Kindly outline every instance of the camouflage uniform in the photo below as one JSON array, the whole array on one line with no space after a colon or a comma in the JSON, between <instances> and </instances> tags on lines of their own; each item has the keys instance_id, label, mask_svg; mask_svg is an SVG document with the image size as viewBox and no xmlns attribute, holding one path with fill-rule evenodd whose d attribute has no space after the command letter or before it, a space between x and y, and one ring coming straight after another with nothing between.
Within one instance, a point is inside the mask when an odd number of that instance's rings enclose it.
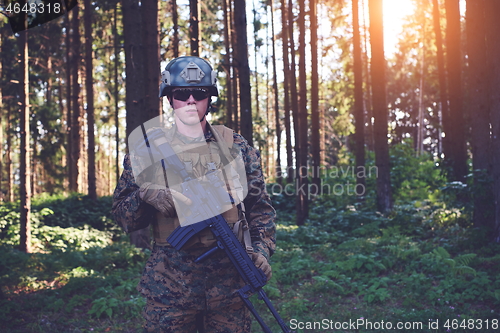
<instances>
[{"instance_id":1,"label":"camouflage uniform","mask_svg":"<svg viewBox=\"0 0 500 333\"><path fill-rule=\"evenodd\" d=\"M197 327L196 318L205 317L204 325L206 332L250 332L250 314L239 297L235 292L244 285L236 270L221 250L201 263L193 263L194 259L206 251L206 247L196 247L185 250L178 251L170 246L161 246L155 245L146 265L140 282L137 288L148 300L143 314L146 319L145 332L196 332ZM268 260L275 248L275 213L265 187L259 152L249 145L241 135L233 133L233 146L240 150L244 161L248 184L248 194L244 201L254 251L262 253ZM139 187L134 178L129 155L125 155L124 170L115 191L112 211L115 219L128 233L155 224L157 211L139 198ZM205 136L207 142L216 141L214 136L209 130ZM231 151L234 157L239 153Z\"/></svg>"}]
</instances>

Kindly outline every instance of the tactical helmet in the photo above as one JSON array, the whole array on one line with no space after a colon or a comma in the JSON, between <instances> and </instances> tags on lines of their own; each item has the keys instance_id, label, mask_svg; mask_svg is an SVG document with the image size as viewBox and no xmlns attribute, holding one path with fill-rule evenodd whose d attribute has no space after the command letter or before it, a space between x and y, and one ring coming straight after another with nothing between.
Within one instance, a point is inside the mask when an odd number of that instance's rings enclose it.
<instances>
[{"instance_id":1,"label":"tactical helmet","mask_svg":"<svg viewBox=\"0 0 500 333\"><path fill-rule=\"evenodd\" d=\"M207 87L211 96L218 96L216 72L213 70L211 65L204 59L194 56L184 56L173 59L169 62L162 74L162 81L160 87L160 93L159 97L165 96L169 94L174 87Z\"/></svg>"}]
</instances>

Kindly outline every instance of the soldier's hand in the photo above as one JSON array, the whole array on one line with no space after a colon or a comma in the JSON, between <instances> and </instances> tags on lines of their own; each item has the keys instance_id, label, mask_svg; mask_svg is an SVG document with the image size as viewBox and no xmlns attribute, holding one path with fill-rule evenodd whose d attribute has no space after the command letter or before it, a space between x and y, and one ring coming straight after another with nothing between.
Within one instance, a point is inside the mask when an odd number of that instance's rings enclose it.
<instances>
[{"instance_id":1,"label":"soldier's hand","mask_svg":"<svg viewBox=\"0 0 500 333\"><path fill-rule=\"evenodd\" d=\"M272 272L271 267L268 261L264 255L259 252L253 252L251 258L257 268L261 269L265 274L267 278L267 282L268 281L270 280L272 276Z\"/></svg>"},{"instance_id":2,"label":"soldier's hand","mask_svg":"<svg viewBox=\"0 0 500 333\"><path fill-rule=\"evenodd\" d=\"M173 190L166 188L160 188L155 186L151 183L147 182L142 185L139 190L139 197L145 202L151 205L155 208L166 217L174 217L176 214L173 196L178 200L185 204L189 205L191 204L191 200L182 194Z\"/></svg>"}]
</instances>

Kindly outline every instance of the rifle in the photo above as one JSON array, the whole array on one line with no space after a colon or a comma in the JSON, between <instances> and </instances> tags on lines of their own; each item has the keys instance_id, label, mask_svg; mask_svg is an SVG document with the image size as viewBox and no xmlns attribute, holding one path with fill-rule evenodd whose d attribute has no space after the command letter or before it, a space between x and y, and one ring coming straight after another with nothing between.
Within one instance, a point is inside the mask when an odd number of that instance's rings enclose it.
<instances>
[{"instance_id":1,"label":"rifle","mask_svg":"<svg viewBox=\"0 0 500 333\"><path fill-rule=\"evenodd\" d=\"M189 207L191 213L184 216L188 225L177 227L166 240L178 251L194 236L206 228L210 228L217 241L217 245L197 258L194 262L200 262L221 248L230 259L245 283L244 287L238 290L238 294L266 333L272 332L257 312L249 298L252 294L257 293L264 302L277 321L283 332L291 332L276 310L263 289L268 280L263 271L257 268L240 242L236 237L224 218L217 210L223 205L235 202L225 189L225 185L217 175L217 171L210 171L205 174L211 186L207 189L188 175L184 165L164 138L161 133L144 133L147 146L151 149L149 142L154 141L157 149L163 158L161 162L164 168L169 168L182 178L183 194L191 199L192 203ZM199 222L194 220L201 216L212 216ZM178 210L178 214L184 214L183 210Z\"/></svg>"}]
</instances>

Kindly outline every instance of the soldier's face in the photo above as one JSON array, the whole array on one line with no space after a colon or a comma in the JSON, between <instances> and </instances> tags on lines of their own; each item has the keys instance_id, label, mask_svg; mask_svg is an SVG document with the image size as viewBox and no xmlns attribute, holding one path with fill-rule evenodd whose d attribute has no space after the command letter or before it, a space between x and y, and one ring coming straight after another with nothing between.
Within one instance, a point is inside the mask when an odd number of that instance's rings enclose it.
<instances>
[{"instance_id":1,"label":"soldier's face","mask_svg":"<svg viewBox=\"0 0 500 333\"><path fill-rule=\"evenodd\" d=\"M204 117L209 103L209 95L207 91L201 88L197 88L195 89L176 89L172 91L172 104L176 118L186 125L192 125L199 124Z\"/></svg>"}]
</instances>

